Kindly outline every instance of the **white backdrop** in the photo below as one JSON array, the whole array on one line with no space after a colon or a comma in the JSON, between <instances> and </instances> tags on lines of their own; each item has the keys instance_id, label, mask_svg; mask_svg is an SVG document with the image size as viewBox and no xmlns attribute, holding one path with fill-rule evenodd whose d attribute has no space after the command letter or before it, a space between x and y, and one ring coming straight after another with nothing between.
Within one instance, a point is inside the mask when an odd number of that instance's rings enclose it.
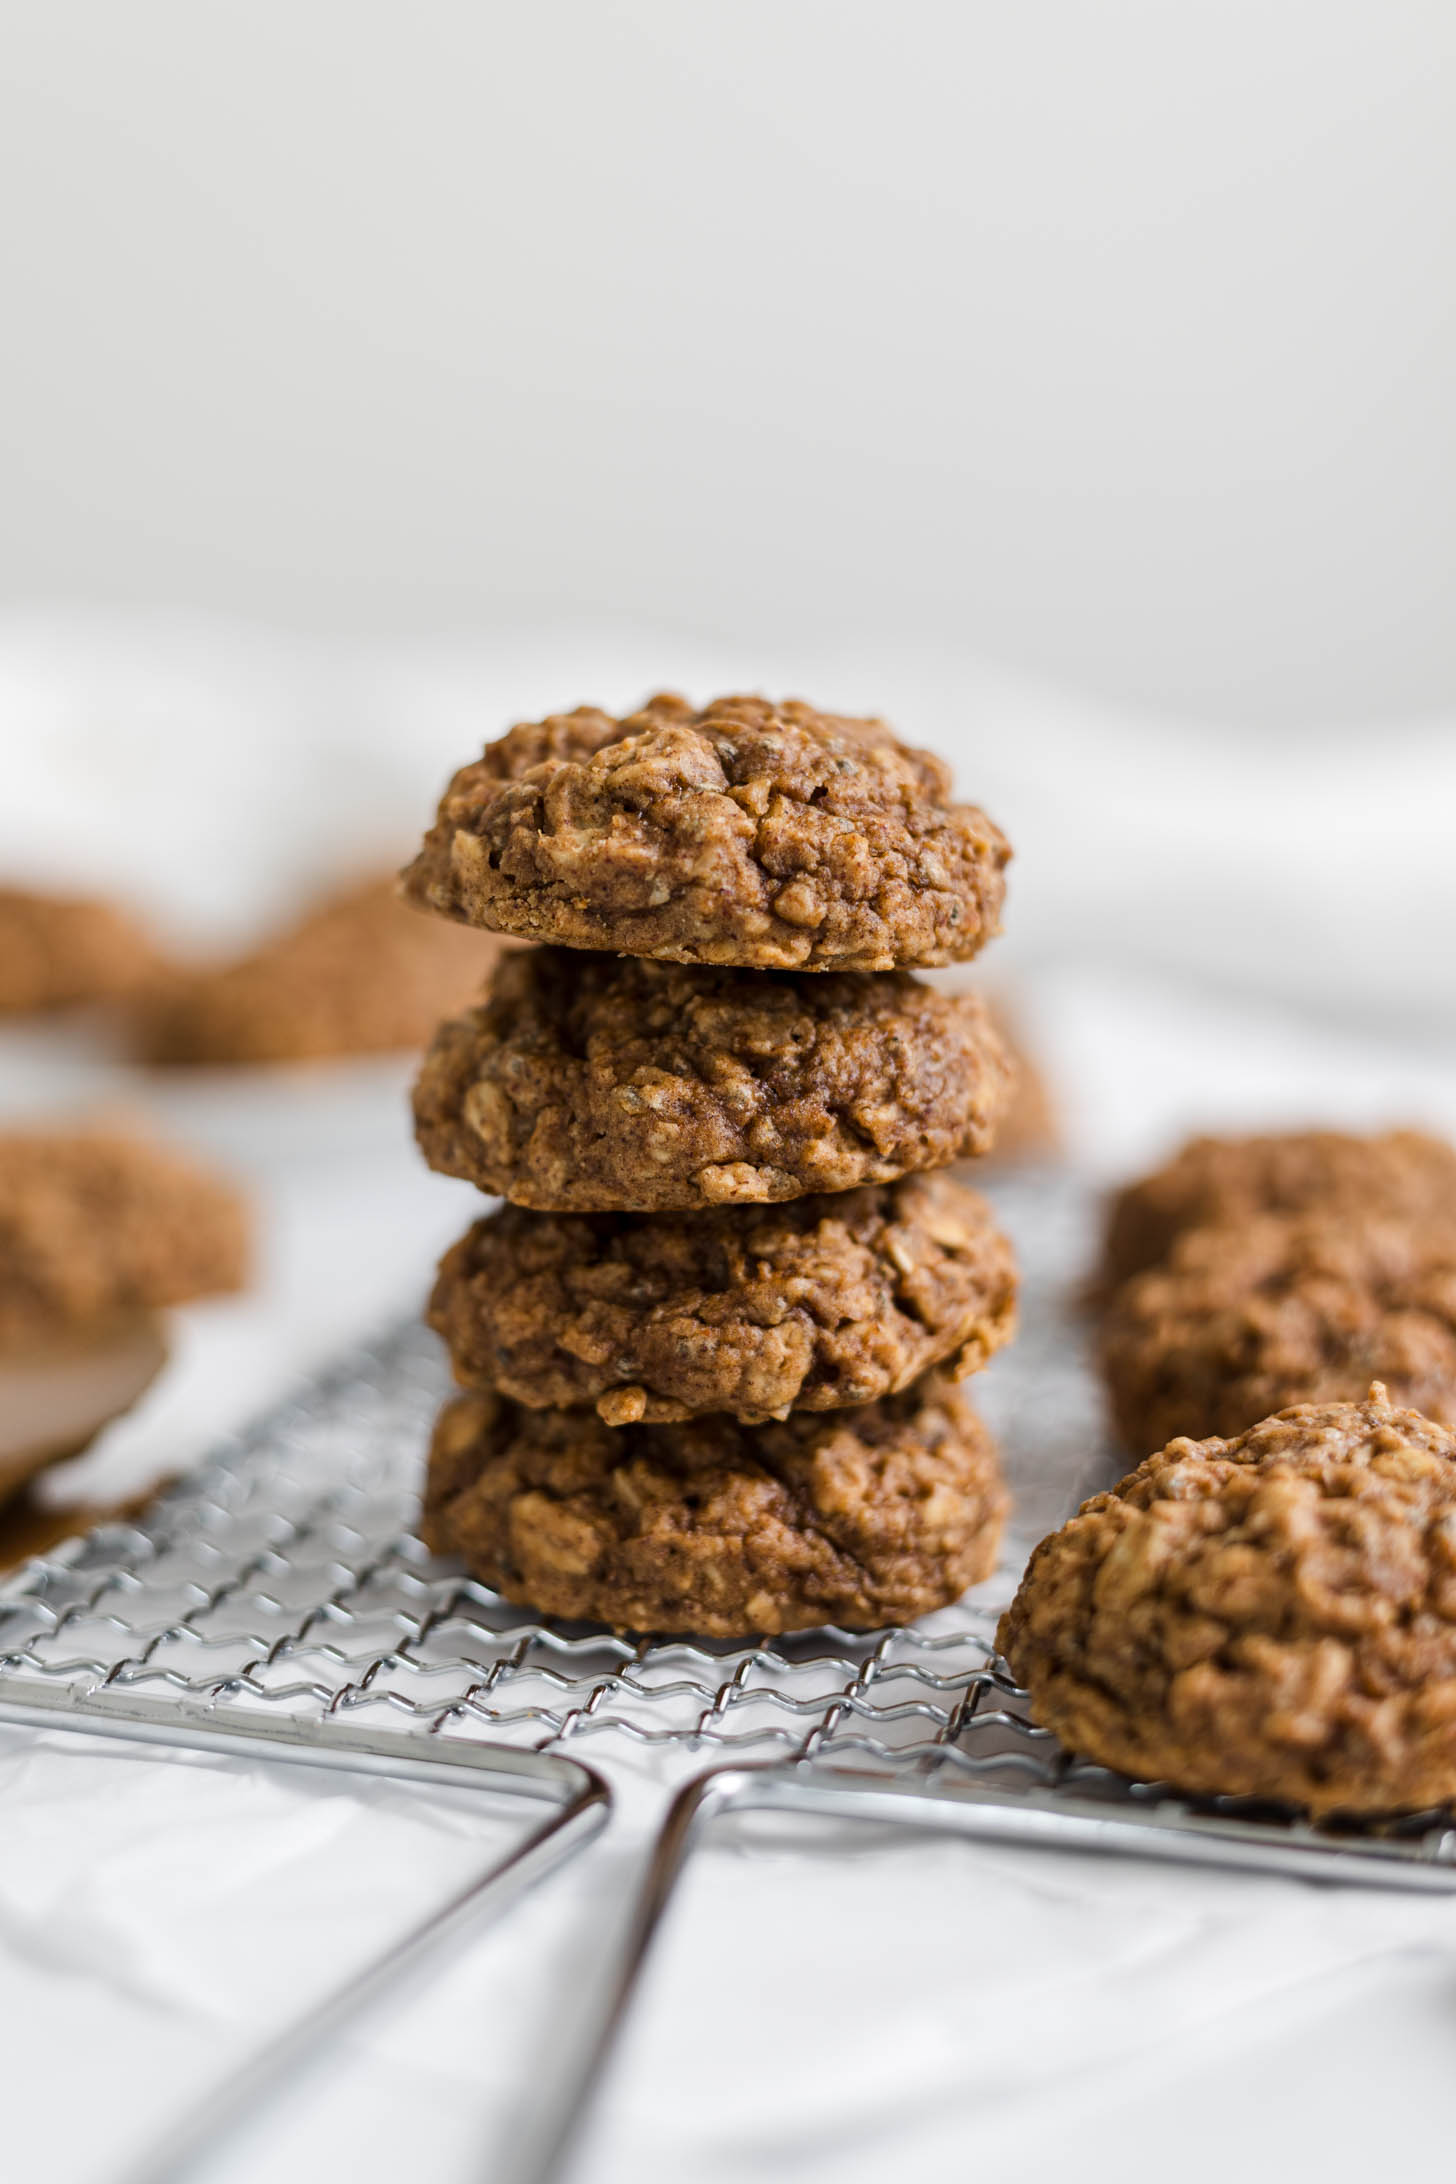
<instances>
[{"instance_id":1,"label":"white backdrop","mask_svg":"<svg viewBox=\"0 0 1456 2184\"><path fill-rule=\"evenodd\" d=\"M0 589L13 599L194 604L376 635L600 612L729 635L751 647L851 631L962 646L1091 690L1242 725L1352 723L1441 709L1456 699L1453 207L1456 203L1456 14L1441 0L1036 0L731 0L418 0L52 0L7 11L0 105Z\"/></svg>"}]
</instances>

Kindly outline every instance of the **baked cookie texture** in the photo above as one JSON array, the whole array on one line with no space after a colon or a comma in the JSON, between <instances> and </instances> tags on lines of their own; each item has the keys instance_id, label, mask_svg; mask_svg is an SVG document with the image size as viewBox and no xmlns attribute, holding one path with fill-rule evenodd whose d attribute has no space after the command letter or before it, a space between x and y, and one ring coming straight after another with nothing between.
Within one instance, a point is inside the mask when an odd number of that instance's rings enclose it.
<instances>
[{"instance_id":1,"label":"baked cookie texture","mask_svg":"<svg viewBox=\"0 0 1456 2184\"><path fill-rule=\"evenodd\" d=\"M552 1211L673 1210L769 1202L881 1182L988 1149L1011 1083L1003 1049L976 997L938 992L903 973L798 975L699 968L538 949L507 954L484 1004L440 1027L413 1095L417 1137L429 1165L526 1206Z\"/></svg>"},{"instance_id":2,"label":"baked cookie texture","mask_svg":"<svg viewBox=\"0 0 1456 2184\"><path fill-rule=\"evenodd\" d=\"M1203 1137L1192 1140L1164 1167L1124 1188L1110 1202L1103 1269L1109 1287L1162 1260L1182 1231L1203 1226L1232 1226L1266 1213L1296 1213L1347 1207L1415 1218L1441 1212L1456 1220L1456 1149L1436 1138L1412 1129L1365 1137L1325 1131L1229 1138Z\"/></svg>"},{"instance_id":3,"label":"baked cookie texture","mask_svg":"<svg viewBox=\"0 0 1456 2184\"><path fill-rule=\"evenodd\" d=\"M1178 1238L1166 1262L1126 1282L1107 1310L1100 1339L1103 1373L1117 1429L1133 1453L1162 1446L1176 1434L1234 1434L1293 1402L1355 1400L1374 1378L1385 1382L1395 1399L1444 1423L1456 1424L1456 1227L1351 1211L1301 1216L1265 1216L1235 1228L1191 1230Z\"/></svg>"},{"instance_id":4,"label":"baked cookie texture","mask_svg":"<svg viewBox=\"0 0 1456 2184\"><path fill-rule=\"evenodd\" d=\"M14 888L0 888L0 1015L38 1013L90 1002L115 1000L129 996L156 973L157 959L153 944L137 922L117 906L99 900L53 895Z\"/></svg>"},{"instance_id":5,"label":"baked cookie texture","mask_svg":"<svg viewBox=\"0 0 1456 2184\"><path fill-rule=\"evenodd\" d=\"M771 1207L721 1208L695 1215L546 1216L508 1207L478 1222L443 1259L429 1314L463 1383L494 1389L527 1407L592 1405L610 1425L669 1422L720 1411L752 1424L800 1410L834 1410L896 1393L929 1367L953 1359L957 1377L979 1369L1014 1332L1016 1289L1014 1258L983 1200L944 1177L919 1178Z\"/></svg>"},{"instance_id":6,"label":"baked cookie texture","mask_svg":"<svg viewBox=\"0 0 1456 2184\"><path fill-rule=\"evenodd\" d=\"M1389 1403L1378 1385L1360 1402L1295 1406L1232 1439L1175 1440L1037 1546L997 1638L1002 1653L1030 1694L1034 1716L1073 1750L1141 1780L1165 1780L1186 1791L1288 1800L1316 1812L1380 1813L1422 1808L1456 1798L1456 1438L1445 1426Z\"/></svg>"},{"instance_id":7,"label":"baked cookie texture","mask_svg":"<svg viewBox=\"0 0 1456 2184\"><path fill-rule=\"evenodd\" d=\"M330 898L251 953L229 963L170 978L150 999L140 1018L140 1043L145 1057L161 1065L225 1065L308 1060L424 1047L441 1017L478 997L503 947L495 937L464 932L421 914L401 900L393 877L375 879Z\"/></svg>"},{"instance_id":8,"label":"baked cookie texture","mask_svg":"<svg viewBox=\"0 0 1456 2184\"><path fill-rule=\"evenodd\" d=\"M993 1570L1006 1503L993 1444L964 1397L933 1377L902 1394L850 1411L804 1415L750 1430L721 1415L680 1425L609 1426L591 1411L528 1410L490 1393L464 1395L445 1407L430 1452L423 1535L433 1551L460 1553L473 1573L510 1599L546 1613L634 1630L730 1637L824 1625L877 1629L948 1603Z\"/></svg>"},{"instance_id":9,"label":"baked cookie texture","mask_svg":"<svg viewBox=\"0 0 1456 2184\"><path fill-rule=\"evenodd\" d=\"M110 1132L58 1133L28 1131L0 1134L0 1352L46 1342L61 1330L93 1326L243 1286L248 1268L248 1219L242 1198L231 1186L176 1152L132 1137Z\"/></svg>"},{"instance_id":10,"label":"baked cookie texture","mask_svg":"<svg viewBox=\"0 0 1456 2184\"><path fill-rule=\"evenodd\" d=\"M901 744L883 722L822 714L803 703L726 696L697 711L683 698L664 693L621 720L590 707L515 727L451 780L424 846L404 878L414 898L449 917L524 938L689 963L870 972L967 960L998 930L1009 845L982 810L950 802L950 772L939 759Z\"/></svg>"}]
</instances>

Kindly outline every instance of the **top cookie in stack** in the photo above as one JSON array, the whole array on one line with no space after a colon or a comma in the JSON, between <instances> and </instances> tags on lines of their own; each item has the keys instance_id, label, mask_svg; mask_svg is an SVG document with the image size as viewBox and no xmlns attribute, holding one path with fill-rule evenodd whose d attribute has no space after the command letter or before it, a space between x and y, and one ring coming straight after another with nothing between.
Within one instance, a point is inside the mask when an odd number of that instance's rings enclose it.
<instances>
[{"instance_id":1,"label":"top cookie in stack","mask_svg":"<svg viewBox=\"0 0 1456 2184\"><path fill-rule=\"evenodd\" d=\"M950 773L939 758L902 745L882 722L820 714L802 703L729 696L697 712L682 698L661 694L625 720L588 708L514 728L456 776L404 885L413 898L458 920L527 939L677 962L782 969L881 971L967 961L998 931L1009 845L983 811L949 803Z\"/></svg>"},{"instance_id":2,"label":"top cookie in stack","mask_svg":"<svg viewBox=\"0 0 1456 2184\"><path fill-rule=\"evenodd\" d=\"M1015 1279L1009 1249L975 1194L927 1171L988 1148L1011 1089L1008 1060L978 998L926 988L910 970L970 958L998 929L1008 844L982 811L950 802L948 770L882 725L740 696L697 710L660 696L623 721L590 709L514 729L455 777L404 887L415 900L454 919L550 945L508 954L482 1004L441 1027L416 1086L417 1132L429 1163L513 1202L472 1229L443 1261L431 1314L470 1393L446 1408L432 1450L425 1530L508 1596L555 1614L724 1636L832 1622L872 1627L941 1605L991 1568L1004 1502L993 1448L950 1380L984 1362L1012 1330Z\"/></svg>"}]
</instances>

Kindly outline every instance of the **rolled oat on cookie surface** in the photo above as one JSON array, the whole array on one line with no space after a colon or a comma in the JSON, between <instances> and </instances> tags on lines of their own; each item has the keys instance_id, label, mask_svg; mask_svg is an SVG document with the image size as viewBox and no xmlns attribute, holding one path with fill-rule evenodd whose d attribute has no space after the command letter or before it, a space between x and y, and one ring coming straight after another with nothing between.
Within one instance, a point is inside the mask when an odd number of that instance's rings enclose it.
<instances>
[{"instance_id":1,"label":"rolled oat on cookie surface","mask_svg":"<svg viewBox=\"0 0 1456 2184\"><path fill-rule=\"evenodd\" d=\"M502 961L484 1004L442 1025L422 1067L413 1098L417 1135L428 1164L521 1204L549 1211L676 1210L777 1201L888 1180L988 1149L1010 1091L1003 1049L978 998L937 991L906 974L793 974L698 968L551 949L515 950Z\"/></svg>"},{"instance_id":2,"label":"rolled oat on cookie surface","mask_svg":"<svg viewBox=\"0 0 1456 2184\"><path fill-rule=\"evenodd\" d=\"M592 1404L609 1423L666 1422L720 1410L751 1423L797 1410L843 1408L896 1392L933 1365L954 1359L956 1372L975 1371L1012 1336L1017 1283L1013 1255L983 1199L941 1175L770 1206L718 1208L696 1214L551 1216L507 1207L481 1220L444 1256L429 1315L465 1384L492 1388L530 1407Z\"/></svg>"},{"instance_id":3,"label":"rolled oat on cookie surface","mask_svg":"<svg viewBox=\"0 0 1456 2184\"><path fill-rule=\"evenodd\" d=\"M750 1430L721 1415L677 1425L608 1426L591 1410L529 1410L486 1392L458 1397L440 1413L430 1454L422 1536L436 1552L459 1554L477 1578L537 1612L632 1630L733 1638L825 1625L879 1629L947 1604L994 1569L1007 1500L993 1443L965 1396L932 1375L901 1394L848 1411L806 1414Z\"/></svg>"},{"instance_id":4,"label":"rolled oat on cookie surface","mask_svg":"<svg viewBox=\"0 0 1456 2184\"><path fill-rule=\"evenodd\" d=\"M1415 1412L1392 1406L1377 1383L1361 1402L1296 1405L1232 1438L1175 1439L1039 1544L1001 1625L997 1645L1030 1695L1033 1717L1073 1751L1142 1781L1165 1781L1189 1793L1281 1799L1312 1811L1374 1814L1426 1808L1456 1798L1456 1434Z\"/></svg>"},{"instance_id":5,"label":"rolled oat on cookie surface","mask_svg":"<svg viewBox=\"0 0 1456 2184\"><path fill-rule=\"evenodd\" d=\"M536 941L692 963L768 968L875 971L969 960L998 930L1010 847L979 808L950 802L950 774L940 759L902 744L883 722L824 714L801 702L725 696L698 710L681 697L663 694L620 720L591 707L515 727L455 775L405 883L412 896L448 917Z\"/></svg>"}]
</instances>

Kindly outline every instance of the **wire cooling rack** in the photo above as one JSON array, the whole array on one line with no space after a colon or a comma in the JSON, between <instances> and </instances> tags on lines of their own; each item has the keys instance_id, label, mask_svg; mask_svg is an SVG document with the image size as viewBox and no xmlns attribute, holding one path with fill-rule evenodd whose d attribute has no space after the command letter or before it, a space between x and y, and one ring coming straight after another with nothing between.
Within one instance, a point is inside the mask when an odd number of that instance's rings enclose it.
<instances>
[{"instance_id":1,"label":"wire cooling rack","mask_svg":"<svg viewBox=\"0 0 1456 2184\"><path fill-rule=\"evenodd\" d=\"M1096 1800L1133 1818L1175 1809L1159 1785L1132 1785L1068 1756L1028 1719L1025 1701L994 1653L994 1628L1031 1544L1123 1466L1105 1440L1078 1298L1095 1239L1096 1204L1086 1186L1057 1172L1014 1176L988 1186L1023 1261L1022 1327L1017 1341L972 1387L1000 1443L1016 1502L1001 1570L957 1605L907 1627L866 1634L831 1628L754 1642L630 1638L520 1610L424 1549L412 1530L428 1429L450 1383L439 1344L422 1326L407 1325L350 1356L267 1417L229 1439L135 1523L104 1525L0 1582L0 1714L59 1710L78 1727L134 1712L303 1746L347 1734L446 1759L457 1741L610 1761L634 1754L668 1781L714 1762L776 1759L1025 1796ZM1456 1840L1444 1820L1426 1818L1383 1833L1426 1863L1456 1862ZM1248 1817L1214 1801L1199 1812Z\"/></svg>"},{"instance_id":2,"label":"wire cooling rack","mask_svg":"<svg viewBox=\"0 0 1456 2184\"><path fill-rule=\"evenodd\" d=\"M1186 1858L1401 1886L1456 1887L1456 1833L1447 1814L1421 1815L1378 1831L1317 1828L1279 1811L1175 1798L1163 1785L1130 1783L1066 1754L1035 1724L994 1650L995 1624L1032 1543L1123 1466L1105 1445L1077 1296L1091 1255L1096 1210L1089 1192L1064 1173L1008 1177L990 1187L1024 1266L1021 1337L975 1385L976 1399L1000 1442L1016 1504L1001 1570L959 1603L910 1627L866 1634L830 1628L757 1642L634 1639L532 1615L428 1554L413 1531L426 1437L449 1378L435 1338L412 1324L353 1354L260 1422L232 1437L134 1523L107 1525L31 1563L0 1585L0 1717L442 1780L456 1762L485 1768L493 1787L555 1800L556 1855L605 1817L607 1790L581 1759L628 1761L682 1790L665 1826L581 2105L601 2064L681 1862L713 1813L750 1807L859 1816L1032 1842Z\"/></svg>"},{"instance_id":3,"label":"wire cooling rack","mask_svg":"<svg viewBox=\"0 0 1456 2184\"><path fill-rule=\"evenodd\" d=\"M868 1634L829 1629L754 1643L634 1639L537 1617L428 1555L412 1531L427 1432L449 1383L438 1343L422 1326L404 1326L345 1360L264 1419L231 1438L134 1523L108 1524L28 1565L0 1586L0 1709L64 1706L70 1715L111 1715L140 1700L299 1740L344 1723L429 1736L583 1752L604 1737L658 1752L668 1774L712 1756L880 1755L938 1750L981 1716L991 1683L994 1621L1030 1542L1063 1515L1099 1462L1095 1403L1066 1291L1082 1262L1089 1209L1078 1191L1049 1181L1011 1187L1005 1208L1029 1269L1022 1338L976 1387L1013 1477L1017 1504L1003 1572L960 1605L909 1628Z\"/></svg>"}]
</instances>

